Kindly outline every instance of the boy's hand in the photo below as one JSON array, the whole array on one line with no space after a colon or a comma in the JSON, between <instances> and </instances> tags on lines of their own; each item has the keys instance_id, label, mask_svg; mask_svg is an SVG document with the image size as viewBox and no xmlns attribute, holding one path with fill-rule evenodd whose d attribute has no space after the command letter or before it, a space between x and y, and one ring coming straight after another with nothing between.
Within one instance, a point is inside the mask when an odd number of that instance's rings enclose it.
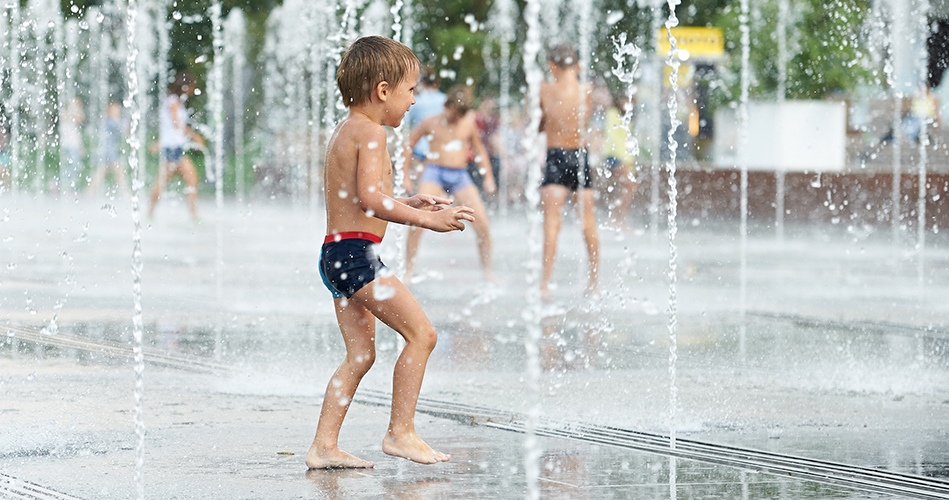
<instances>
[{"instance_id":1,"label":"boy's hand","mask_svg":"<svg viewBox=\"0 0 949 500\"><path fill-rule=\"evenodd\" d=\"M446 206L452 204L452 201L446 198L425 194L417 194L406 200L406 205L416 209L431 211L436 211L440 210Z\"/></svg>"},{"instance_id":2,"label":"boy's hand","mask_svg":"<svg viewBox=\"0 0 949 500\"><path fill-rule=\"evenodd\" d=\"M473 208L465 206L449 207L443 207L443 209L433 211L429 219L431 224L426 226L427 228L437 232L449 232L455 230L463 231L465 228L464 221L474 222Z\"/></svg>"}]
</instances>

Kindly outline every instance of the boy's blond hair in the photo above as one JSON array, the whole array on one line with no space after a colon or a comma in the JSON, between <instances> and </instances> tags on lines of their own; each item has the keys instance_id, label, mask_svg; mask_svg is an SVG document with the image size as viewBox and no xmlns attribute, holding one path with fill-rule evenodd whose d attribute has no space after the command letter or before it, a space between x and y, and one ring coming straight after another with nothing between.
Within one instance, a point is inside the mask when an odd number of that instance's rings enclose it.
<instances>
[{"instance_id":1,"label":"boy's blond hair","mask_svg":"<svg viewBox=\"0 0 949 500\"><path fill-rule=\"evenodd\" d=\"M357 105L370 100L372 93L379 83L386 81L392 86L398 86L413 68L419 68L419 61L413 52L406 46L389 38L378 36L368 36L356 40L342 58L336 74L337 84L346 107Z\"/></svg>"}]
</instances>

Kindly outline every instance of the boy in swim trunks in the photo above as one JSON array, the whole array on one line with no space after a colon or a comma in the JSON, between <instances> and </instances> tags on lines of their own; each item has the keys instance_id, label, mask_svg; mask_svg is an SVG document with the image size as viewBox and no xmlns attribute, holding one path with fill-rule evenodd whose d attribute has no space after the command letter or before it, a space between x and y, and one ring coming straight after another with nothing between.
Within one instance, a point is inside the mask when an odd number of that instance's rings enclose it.
<instances>
[{"instance_id":1,"label":"boy in swim trunks","mask_svg":"<svg viewBox=\"0 0 949 500\"><path fill-rule=\"evenodd\" d=\"M484 173L484 188L487 193L495 193L496 187L488 155L480 137L480 132L471 109L472 97L470 88L464 85L457 85L448 91L444 112L425 119L414 128L409 138L409 145L405 148L406 164L416 143L426 136L429 141L429 150L423 172L419 179L418 193L443 197L450 195L462 205L472 207L474 211L474 222L482 269L486 280L495 281L491 264L492 247L489 224L479 191L467 169L469 148L474 151L476 160ZM410 230L407 242L407 262L404 280L410 282L421 234L421 228L415 227ZM407 181L409 190L412 185Z\"/></svg>"},{"instance_id":2,"label":"boy in swim trunks","mask_svg":"<svg viewBox=\"0 0 949 500\"><path fill-rule=\"evenodd\" d=\"M552 275L558 237L561 225L561 209L570 194L578 205L583 223L583 233L587 249L589 270L587 288L588 293L598 292L598 258L599 246L594 213L594 201L592 185L592 175L587 156L587 142L581 130L586 128L592 108L592 86L580 83L578 75L580 68L577 53L573 47L563 44L551 48L548 55L548 65L554 80L541 85L540 105L542 113L541 128L547 135L547 158L541 190L541 202L544 219L544 242L541 293L545 300L550 297L549 284Z\"/></svg>"},{"instance_id":3,"label":"boy in swim trunks","mask_svg":"<svg viewBox=\"0 0 949 500\"><path fill-rule=\"evenodd\" d=\"M414 415L427 360L436 343L436 331L413 296L399 280L386 271L373 246L381 242L389 221L444 232L464 229L464 221L473 222L472 209L462 206L449 208L450 200L422 194L405 199L393 199L392 166L386 146L386 131L382 126L397 127L414 100L413 90L418 79L419 61L409 48L390 39L373 35L355 41L341 60L337 73L337 83L349 114L337 126L327 146L324 179L328 232L321 252L320 273L334 297L336 316L346 347L346 357L332 377L326 389L316 433L305 460L308 468L373 468L373 464L338 449L338 434L358 385L375 359L375 318L397 331L407 342L394 369L390 422L382 446L383 453L426 464L448 461L450 456L432 449L415 434Z\"/></svg>"}]
</instances>

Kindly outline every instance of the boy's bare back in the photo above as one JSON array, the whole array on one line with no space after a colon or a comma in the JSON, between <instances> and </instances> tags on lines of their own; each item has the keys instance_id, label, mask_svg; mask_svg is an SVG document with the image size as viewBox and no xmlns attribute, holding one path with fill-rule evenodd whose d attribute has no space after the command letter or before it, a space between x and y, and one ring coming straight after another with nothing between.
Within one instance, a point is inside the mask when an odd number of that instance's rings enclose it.
<instances>
[{"instance_id":1,"label":"boy's bare back","mask_svg":"<svg viewBox=\"0 0 949 500\"><path fill-rule=\"evenodd\" d=\"M577 149L585 146L584 140L580 132L582 124L587 124L592 108L592 87L587 84L581 85L575 71L552 67L551 70L555 78L553 82L544 82L541 87L540 103L543 117L542 128L547 134L547 148ZM581 121L581 95L583 99L583 115Z\"/></svg>"}]
</instances>

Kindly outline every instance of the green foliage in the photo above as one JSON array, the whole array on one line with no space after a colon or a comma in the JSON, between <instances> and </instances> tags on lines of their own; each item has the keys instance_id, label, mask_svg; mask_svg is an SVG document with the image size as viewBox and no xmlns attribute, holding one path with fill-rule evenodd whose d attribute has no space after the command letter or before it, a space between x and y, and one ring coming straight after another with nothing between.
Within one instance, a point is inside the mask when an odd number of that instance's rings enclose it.
<instances>
[{"instance_id":1,"label":"green foliage","mask_svg":"<svg viewBox=\"0 0 949 500\"><path fill-rule=\"evenodd\" d=\"M843 0L833 3L826 3L822 0L789 0L787 82L787 99L823 99L835 93L851 91L858 84L871 78L872 69L861 63L867 58L866 49L860 45L860 32L870 8L870 0ZM751 50L749 59L753 74L750 90L752 97L774 98L778 85L778 50L777 33L778 11L777 0L754 1L749 21L751 28ZM733 100L737 97L741 65L740 8L737 2L731 2L710 18L712 24L724 30L728 60L719 68L729 83L726 94L718 96L718 100ZM721 0L710 0L711 4L719 4Z\"/></svg>"}]
</instances>

